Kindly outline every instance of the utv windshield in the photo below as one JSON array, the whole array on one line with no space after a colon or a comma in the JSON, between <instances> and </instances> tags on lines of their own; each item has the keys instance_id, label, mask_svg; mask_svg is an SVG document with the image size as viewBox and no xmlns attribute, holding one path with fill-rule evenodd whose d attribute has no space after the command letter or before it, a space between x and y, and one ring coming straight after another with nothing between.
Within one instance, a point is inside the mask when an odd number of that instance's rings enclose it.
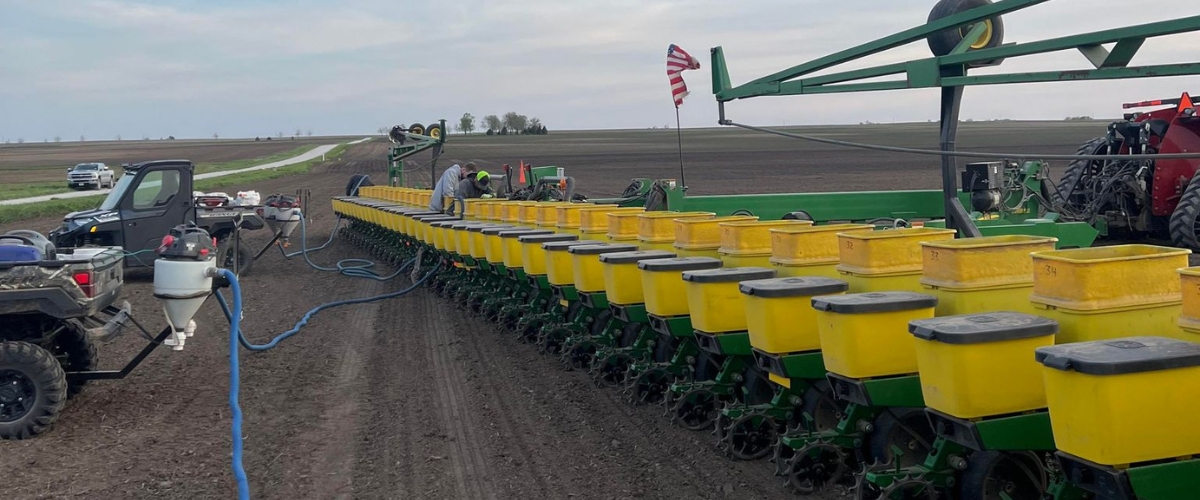
<instances>
[{"instance_id":1,"label":"utv windshield","mask_svg":"<svg viewBox=\"0 0 1200 500\"><path fill-rule=\"evenodd\" d=\"M134 175L123 175L116 183L99 207L101 210L115 210L118 206L120 201L136 176Z\"/></svg>"}]
</instances>

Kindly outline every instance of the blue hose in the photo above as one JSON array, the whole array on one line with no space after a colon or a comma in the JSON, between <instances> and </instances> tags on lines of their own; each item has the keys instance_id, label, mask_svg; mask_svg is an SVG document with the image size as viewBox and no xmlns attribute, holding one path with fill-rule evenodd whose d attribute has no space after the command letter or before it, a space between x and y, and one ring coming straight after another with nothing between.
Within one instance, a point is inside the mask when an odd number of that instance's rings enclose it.
<instances>
[{"instance_id":1,"label":"blue hose","mask_svg":"<svg viewBox=\"0 0 1200 500\"><path fill-rule=\"evenodd\" d=\"M323 304L311 310L290 330L279 335L266 344L257 345L249 343L245 338L240 327L242 300L240 285L236 275L231 270L221 269L220 274L229 281L233 299L232 310L220 291L214 291L218 302L230 323L230 384L229 401L232 418L232 467L238 487L238 499L243 500L250 500L248 480L243 465L242 412L239 404L240 384L240 375L239 344L250 351L264 351L274 347L283 340L299 332L315 314L323 310L339 306L372 302L402 296L414 290L433 276L441 266L434 265L430 271L411 286L395 292L369 297L342 300ZM414 263L411 259L402 269Z\"/></svg>"},{"instance_id":2,"label":"blue hose","mask_svg":"<svg viewBox=\"0 0 1200 500\"><path fill-rule=\"evenodd\" d=\"M309 266L318 271L337 272L345 276L370 279L377 281L386 281L397 277L403 271L403 267L392 274L383 276L371 270L377 263L364 259L344 259L337 262L334 267L326 267L315 264L309 257L309 253L325 249L333 242L338 228L343 220L339 215L329 239L324 244L312 249L307 248L306 220L303 216L300 220L301 238L301 250L290 253L284 252L280 246L281 252L285 258L289 259L300 254Z\"/></svg>"}]
</instances>

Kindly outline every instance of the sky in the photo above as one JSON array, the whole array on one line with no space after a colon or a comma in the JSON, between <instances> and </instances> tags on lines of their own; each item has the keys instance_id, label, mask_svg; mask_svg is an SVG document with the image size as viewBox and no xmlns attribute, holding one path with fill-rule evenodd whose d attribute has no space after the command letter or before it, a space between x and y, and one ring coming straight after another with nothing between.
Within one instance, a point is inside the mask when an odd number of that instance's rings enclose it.
<instances>
[{"instance_id":1,"label":"sky","mask_svg":"<svg viewBox=\"0 0 1200 500\"><path fill-rule=\"evenodd\" d=\"M477 118L512 111L539 118L551 130L661 127L675 124L665 66L666 46L676 43L701 61L702 69L683 73L691 92L680 111L683 127L716 126L717 106L711 93L709 47L723 46L734 85L926 22L933 0L602 0L413 1L409 0L274 1L254 0L0 0L0 139L29 141L158 137L249 137L312 131L314 135L371 134L379 127L445 119L453 124L467 111ZM968 88L962 119L1061 119L1067 116L1119 117L1121 102L1178 96L1184 89L1200 94L1200 77L1178 77L1102 82L1011 85ZM936 120L938 90L920 89L869 93L755 98L729 104L730 119L759 126ZM1005 16L1006 42L1021 42L1200 14L1200 1L1183 0L1056 0ZM1148 40L1133 64L1200 62L1200 33ZM1000 68L976 69L975 74L1091 67L1078 51L1010 60ZM930 56L927 45L921 41L838 68L848 69Z\"/></svg>"}]
</instances>

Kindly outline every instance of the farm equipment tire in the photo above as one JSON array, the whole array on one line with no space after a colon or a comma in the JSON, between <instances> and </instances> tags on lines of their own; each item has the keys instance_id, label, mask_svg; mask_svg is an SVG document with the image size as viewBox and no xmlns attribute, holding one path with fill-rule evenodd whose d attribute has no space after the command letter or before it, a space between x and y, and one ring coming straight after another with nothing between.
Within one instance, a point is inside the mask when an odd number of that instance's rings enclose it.
<instances>
[{"instance_id":1,"label":"farm equipment tire","mask_svg":"<svg viewBox=\"0 0 1200 500\"><path fill-rule=\"evenodd\" d=\"M874 429L868 439L870 458L879 462L906 468L922 463L932 449L936 436L923 410L914 408L894 408L883 411L875 421ZM893 446L901 451L902 456L896 457L893 451Z\"/></svg>"},{"instance_id":2,"label":"farm equipment tire","mask_svg":"<svg viewBox=\"0 0 1200 500\"><path fill-rule=\"evenodd\" d=\"M973 452L968 460L966 469L961 478L959 499L964 500L987 500L1001 497L1002 493L1012 498L1037 498L1040 493L1046 490L1049 481L1045 465L1035 452L1004 452L992 450Z\"/></svg>"},{"instance_id":3,"label":"farm equipment tire","mask_svg":"<svg viewBox=\"0 0 1200 500\"><path fill-rule=\"evenodd\" d=\"M96 347L87 334L82 325L75 321L66 321L63 330L54 337L53 344L50 348L52 353L59 361L65 372L93 371L98 367L98 356ZM74 396L80 393L88 381L80 379L68 379L68 396Z\"/></svg>"},{"instance_id":4,"label":"farm equipment tire","mask_svg":"<svg viewBox=\"0 0 1200 500\"><path fill-rule=\"evenodd\" d=\"M949 54L964 38L970 30L966 26L958 29L952 29L932 34L927 39L930 49L935 56L944 56ZM933 22L940 19L969 10L991 4L992 0L940 0L929 13L928 22ZM970 46L970 50L979 50L997 47L1002 44L1004 36L1004 26L1001 17L997 16L983 21L989 25L989 30L983 34L983 39Z\"/></svg>"},{"instance_id":5,"label":"farm equipment tire","mask_svg":"<svg viewBox=\"0 0 1200 500\"><path fill-rule=\"evenodd\" d=\"M1074 160L1068 165L1058 185L1056 190L1051 191L1056 210L1065 206L1076 212L1080 212L1084 209L1087 202L1081 189L1088 178L1100 173L1103 167L1102 160ZM1076 152L1077 155L1100 155L1108 153L1109 146L1105 137L1097 137L1088 141L1078 148Z\"/></svg>"},{"instance_id":6,"label":"farm equipment tire","mask_svg":"<svg viewBox=\"0 0 1200 500\"><path fill-rule=\"evenodd\" d=\"M240 242L235 248L234 241L232 236L227 236L218 241L217 246L217 265L223 268L233 270L235 269L234 264L237 263L236 268L238 276L243 276L249 274L254 261L254 250L244 241L239 238Z\"/></svg>"},{"instance_id":7,"label":"farm equipment tire","mask_svg":"<svg viewBox=\"0 0 1200 500\"><path fill-rule=\"evenodd\" d=\"M431 124L426 129L424 134L435 139L440 139L443 132L439 124Z\"/></svg>"},{"instance_id":8,"label":"farm equipment tire","mask_svg":"<svg viewBox=\"0 0 1200 500\"><path fill-rule=\"evenodd\" d=\"M358 187L367 187L375 185L370 180L369 176L362 174L355 174L350 177L346 187L346 196L358 196Z\"/></svg>"},{"instance_id":9,"label":"farm equipment tire","mask_svg":"<svg viewBox=\"0 0 1200 500\"><path fill-rule=\"evenodd\" d=\"M1169 219L1169 230L1171 238L1176 246L1200 250L1200 199L1200 181L1197 176L1192 178Z\"/></svg>"},{"instance_id":10,"label":"farm equipment tire","mask_svg":"<svg viewBox=\"0 0 1200 500\"><path fill-rule=\"evenodd\" d=\"M408 132L413 134L420 135L425 135L426 129L422 124L416 123L418 124L413 124L409 126Z\"/></svg>"},{"instance_id":11,"label":"farm equipment tire","mask_svg":"<svg viewBox=\"0 0 1200 500\"><path fill-rule=\"evenodd\" d=\"M38 346L25 342L0 342L0 439L25 439L42 432L56 420L66 401L68 389L65 373L61 365L50 352Z\"/></svg>"},{"instance_id":12,"label":"farm equipment tire","mask_svg":"<svg viewBox=\"0 0 1200 500\"><path fill-rule=\"evenodd\" d=\"M798 418L801 422L801 428L810 432L819 432L836 428L843 416L845 405L834 396L830 383L826 380L819 380L806 390L802 398L801 414Z\"/></svg>"}]
</instances>

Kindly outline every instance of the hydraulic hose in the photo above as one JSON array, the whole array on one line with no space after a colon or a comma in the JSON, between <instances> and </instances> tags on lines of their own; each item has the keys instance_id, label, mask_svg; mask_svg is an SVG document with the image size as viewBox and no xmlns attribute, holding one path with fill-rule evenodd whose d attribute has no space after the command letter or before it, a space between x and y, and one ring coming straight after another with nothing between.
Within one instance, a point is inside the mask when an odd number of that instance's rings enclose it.
<instances>
[{"instance_id":1,"label":"hydraulic hose","mask_svg":"<svg viewBox=\"0 0 1200 500\"><path fill-rule=\"evenodd\" d=\"M309 311L292 329L277 336L266 344L257 345L249 343L243 336L240 325L242 313L242 295L238 278L231 270L220 269L220 275L229 281L233 300L231 309L221 293L215 292L217 299L230 323L230 384L229 401L232 419L232 468L237 482L238 496L239 500L249 500L250 494L247 476L243 464L242 414L239 402L240 388L240 372L239 345L253 351L265 351L276 346L283 340L299 332L315 314L323 310L346 305L366 303L402 296L414 290L434 275L440 266L434 265L425 276L407 288L395 292L369 297L336 301L323 304ZM402 268L411 265L413 261L409 261Z\"/></svg>"}]
</instances>

